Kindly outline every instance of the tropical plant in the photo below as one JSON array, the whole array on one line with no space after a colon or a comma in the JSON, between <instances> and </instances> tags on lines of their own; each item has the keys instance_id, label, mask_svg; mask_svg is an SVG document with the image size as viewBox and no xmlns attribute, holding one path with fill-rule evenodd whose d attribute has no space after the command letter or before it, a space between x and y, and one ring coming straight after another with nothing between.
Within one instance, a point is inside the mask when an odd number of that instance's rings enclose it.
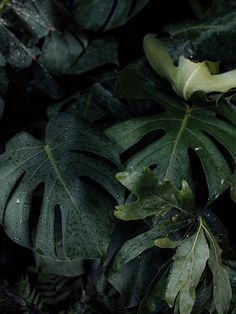
<instances>
[{"instance_id":1,"label":"tropical plant","mask_svg":"<svg viewBox=\"0 0 236 314\"><path fill-rule=\"evenodd\" d=\"M146 0L140 1L60 0L2 0L0 4L0 218L1 225L0 254L0 313L110 313L167 314L236 313L236 262L233 215L236 199L236 82L235 27L236 5L235 0L188 0L180 2ZM170 5L181 14L171 17L169 13Z\"/></svg>"}]
</instances>

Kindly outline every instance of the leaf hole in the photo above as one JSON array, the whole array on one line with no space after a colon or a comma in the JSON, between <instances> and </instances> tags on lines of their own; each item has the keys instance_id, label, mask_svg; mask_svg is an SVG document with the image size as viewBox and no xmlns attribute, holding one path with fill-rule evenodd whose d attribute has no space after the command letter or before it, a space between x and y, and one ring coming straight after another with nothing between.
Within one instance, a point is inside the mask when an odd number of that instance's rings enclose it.
<instances>
[{"instance_id":1,"label":"leaf hole","mask_svg":"<svg viewBox=\"0 0 236 314\"><path fill-rule=\"evenodd\" d=\"M235 163L233 157L230 153L219 140L207 132L205 131L202 132L215 144L215 145L224 157L225 158L228 165L232 172L233 172L235 167Z\"/></svg>"},{"instance_id":2,"label":"leaf hole","mask_svg":"<svg viewBox=\"0 0 236 314\"><path fill-rule=\"evenodd\" d=\"M220 114L221 113L216 113L215 117L220 120L230 124L232 126L234 126L232 122L226 117Z\"/></svg>"},{"instance_id":3,"label":"leaf hole","mask_svg":"<svg viewBox=\"0 0 236 314\"><path fill-rule=\"evenodd\" d=\"M31 200L31 209L29 214L29 218L28 222L29 226L29 237L33 246L34 246L35 242L35 238L38 224L39 219L42 206L44 190L45 188L45 184L42 182L33 190Z\"/></svg>"},{"instance_id":4,"label":"leaf hole","mask_svg":"<svg viewBox=\"0 0 236 314\"><path fill-rule=\"evenodd\" d=\"M98 182L92 178L87 176L80 176L80 180L87 185L87 186L92 187L103 194L104 195L106 195L106 199L107 198L115 205L113 206L117 205L117 204L114 198L108 191L105 187L104 187ZM93 194L96 195L96 191L94 191ZM91 190L90 187L89 189Z\"/></svg>"},{"instance_id":5,"label":"leaf hole","mask_svg":"<svg viewBox=\"0 0 236 314\"><path fill-rule=\"evenodd\" d=\"M198 155L194 149L190 148L188 150L188 154L190 163L190 167L191 167L194 186L196 198L198 201L199 206L203 206L207 203L208 197L208 189L205 172L200 159Z\"/></svg>"},{"instance_id":6,"label":"leaf hole","mask_svg":"<svg viewBox=\"0 0 236 314\"><path fill-rule=\"evenodd\" d=\"M56 255L60 257L61 256L63 256L63 244L62 227L62 219L61 210L59 205L56 205L54 209L54 233L55 249Z\"/></svg>"},{"instance_id":7,"label":"leaf hole","mask_svg":"<svg viewBox=\"0 0 236 314\"><path fill-rule=\"evenodd\" d=\"M153 171L154 170L157 168L157 164L153 164L149 166L149 169Z\"/></svg>"},{"instance_id":8,"label":"leaf hole","mask_svg":"<svg viewBox=\"0 0 236 314\"><path fill-rule=\"evenodd\" d=\"M134 155L136 154L145 148L149 145L162 138L166 133L165 131L160 129L161 130L156 130L148 132L145 136L144 136L135 144L125 151L125 152L121 154L121 162L124 163Z\"/></svg>"}]
</instances>

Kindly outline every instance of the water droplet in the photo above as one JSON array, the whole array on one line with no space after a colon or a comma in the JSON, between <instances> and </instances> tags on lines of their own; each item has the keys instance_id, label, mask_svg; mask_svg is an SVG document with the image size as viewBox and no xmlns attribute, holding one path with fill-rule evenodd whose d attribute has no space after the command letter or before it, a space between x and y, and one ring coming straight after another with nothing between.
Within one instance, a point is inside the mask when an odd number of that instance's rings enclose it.
<instances>
[{"instance_id":1,"label":"water droplet","mask_svg":"<svg viewBox=\"0 0 236 314\"><path fill-rule=\"evenodd\" d=\"M196 151L200 150L201 148L200 147L196 147L195 150Z\"/></svg>"},{"instance_id":2,"label":"water droplet","mask_svg":"<svg viewBox=\"0 0 236 314\"><path fill-rule=\"evenodd\" d=\"M224 179L222 179L221 182L221 184L224 184Z\"/></svg>"},{"instance_id":3,"label":"water droplet","mask_svg":"<svg viewBox=\"0 0 236 314\"><path fill-rule=\"evenodd\" d=\"M20 199L18 197L16 200L16 203L20 204L18 203L20 203Z\"/></svg>"},{"instance_id":4,"label":"water droplet","mask_svg":"<svg viewBox=\"0 0 236 314\"><path fill-rule=\"evenodd\" d=\"M116 194L116 197L119 198L121 196L118 194Z\"/></svg>"}]
</instances>

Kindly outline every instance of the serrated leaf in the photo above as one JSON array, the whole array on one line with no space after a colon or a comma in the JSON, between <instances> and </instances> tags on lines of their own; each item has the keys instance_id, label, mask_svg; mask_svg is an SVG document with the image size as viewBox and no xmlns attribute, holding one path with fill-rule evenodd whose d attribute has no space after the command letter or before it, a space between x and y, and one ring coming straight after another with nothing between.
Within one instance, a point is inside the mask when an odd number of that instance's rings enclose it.
<instances>
[{"instance_id":1,"label":"serrated leaf","mask_svg":"<svg viewBox=\"0 0 236 314\"><path fill-rule=\"evenodd\" d=\"M167 303L172 307L175 303L176 297L177 299L176 308L179 309L179 314L190 314L195 301L195 290L201 277L206 265L206 263L209 257L209 249L204 233L203 229L201 224L200 224L197 232L192 237L186 238L178 248L173 258L174 259L174 263L172 267L166 291L165 298Z\"/></svg>"},{"instance_id":2,"label":"serrated leaf","mask_svg":"<svg viewBox=\"0 0 236 314\"><path fill-rule=\"evenodd\" d=\"M106 64L118 64L118 48L117 43L114 37L110 35L105 35L89 40L80 35L75 37L70 32L66 31L61 34L57 32L51 32L46 38L42 50L42 55L40 59L45 66L51 73L59 75L65 74L76 75L80 74Z\"/></svg>"},{"instance_id":3,"label":"serrated leaf","mask_svg":"<svg viewBox=\"0 0 236 314\"><path fill-rule=\"evenodd\" d=\"M136 172L130 173L124 172L117 174L117 179L137 197L137 201L123 205L116 206L116 209L114 213L117 218L124 220L128 220L143 219L149 216L156 215L161 215L166 213L172 208L176 208L181 211L191 213L193 206L193 195L186 181L182 181L182 190L179 190L169 181L160 182L152 171L147 168L141 173Z\"/></svg>"},{"instance_id":4,"label":"serrated leaf","mask_svg":"<svg viewBox=\"0 0 236 314\"><path fill-rule=\"evenodd\" d=\"M221 256L222 252L215 238L210 231L205 225L204 227L204 231L209 242L210 246L210 254L208 262L210 268L213 276L213 292L214 304L217 311L220 314L228 313L229 308L232 295L232 291L228 272L226 267L222 264L222 260Z\"/></svg>"},{"instance_id":5,"label":"serrated leaf","mask_svg":"<svg viewBox=\"0 0 236 314\"><path fill-rule=\"evenodd\" d=\"M105 31L107 31L123 24L126 22L141 10L150 0L139 0L134 2L133 0L121 0L115 1L107 0L103 1L99 0L75 0L74 3L75 16L77 21L79 25L86 29L94 30L98 30L102 29Z\"/></svg>"},{"instance_id":6,"label":"serrated leaf","mask_svg":"<svg viewBox=\"0 0 236 314\"><path fill-rule=\"evenodd\" d=\"M226 157L220 148L223 146L236 162L236 149L234 144L236 135L235 127L236 125L236 107L228 103L220 103L220 106L216 109L211 105L202 106L194 105L190 108L184 101L176 97L172 97L165 92L161 91L150 83L140 79L140 75L132 66L122 72L118 81L116 89L118 97L126 98L147 99L152 99L157 102L157 106L161 106L165 112L157 114L130 120L117 124L106 131L122 148L122 152L126 151L136 144L146 135L153 131L164 131L164 135L162 135L155 141L140 150L126 161L127 170L140 171L146 166L158 165L153 172L157 172L160 180L170 179L179 189L184 178L190 185L193 189L191 165L188 153L189 149L193 150L199 158L205 173L208 190L208 201L211 202L229 186L229 178L232 173Z\"/></svg>"},{"instance_id":7,"label":"serrated leaf","mask_svg":"<svg viewBox=\"0 0 236 314\"><path fill-rule=\"evenodd\" d=\"M48 123L45 141L40 141L34 138L30 134L23 132L18 134L7 143L6 152L0 156L0 181L2 187L0 193L0 213L1 221L8 236L18 243L34 249L38 254L47 256L52 259L60 259L91 258L102 257L108 245L113 227L112 212L113 201L109 194L122 201L122 189L115 180L116 165L119 163L115 147L103 135L96 132L80 119L69 114L60 114ZM32 219L32 197L35 190L42 182L44 186L42 194L42 202L38 222L32 227L29 220ZM84 181L83 177L96 182L95 186L89 181ZM102 188L103 192L96 188L97 183Z\"/></svg>"}]
</instances>

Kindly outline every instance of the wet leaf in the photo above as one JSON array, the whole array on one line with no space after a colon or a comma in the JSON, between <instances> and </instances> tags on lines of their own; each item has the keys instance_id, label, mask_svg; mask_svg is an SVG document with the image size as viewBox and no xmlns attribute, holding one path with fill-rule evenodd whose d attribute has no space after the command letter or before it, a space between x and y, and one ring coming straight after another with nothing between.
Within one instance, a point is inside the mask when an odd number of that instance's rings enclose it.
<instances>
[{"instance_id":1,"label":"wet leaf","mask_svg":"<svg viewBox=\"0 0 236 314\"><path fill-rule=\"evenodd\" d=\"M230 185L229 178L232 174L231 163L228 159L227 154L221 149L221 145L227 151L232 158L232 160L236 160L236 150L234 145L236 133L235 129L236 123L236 107L231 103L221 101L218 108L208 104L200 105L194 104L190 107L181 99L173 95L170 91L159 88L151 81L146 80L145 73L139 72L136 67L130 65L121 73L116 86L116 92L118 97L132 99L151 99L156 102L157 112L160 111L160 106L164 112L159 113L125 121L115 125L106 131L122 148L121 152L123 153L128 151L132 152L131 148L135 145L139 143L142 138L154 131L158 131L159 135L157 139L136 151L129 158L126 162L127 171L141 171L146 166L156 166L154 172L157 173L160 180L170 180L180 188L183 179L187 181L193 190L192 172L189 154L190 149L198 156L203 168L208 188L208 201L210 202L216 198ZM145 77L141 79L141 74Z\"/></svg>"},{"instance_id":2,"label":"wet leaf","mask_svg":"<svg viewBox=\"0 0 236 314\"><path fill-rule=\"evenodd\" d=\"M99 1L91 0L75 0L74 3L74 8L77 21L79 25L86 29L95 30L99 30L101 29L106 31L121 25L125 23L142 9L150 0L140 0L136 1L130 0L120 0L116 1L112 0Z\"/></svg>"},{"instance_id":3,"label":"wet leaf","mask_svg":"<svg viewBox=\"0 0 236 314\"><path fill-rule=\"evenodd\" d=\"M122 188L115 179L115 174L119 161L111 142L101 134L99 135L80 119L69 114L60 114L49 122L46 132L46 137L44 141L39 141L27 133L22 132L18 134L8 142L5 153L0 156L0 182L4 183L0 193L0 212L1 222L10 238L22 245L32 248L40 255L44 255L52 259L71 260L78 258L91 258L102 257L105 253L113 229L112 208L115 200L122 201ZM32 199L35 189L43 184L40 212L37 220L32 226Z\"/></svg>"}]
</instances>

